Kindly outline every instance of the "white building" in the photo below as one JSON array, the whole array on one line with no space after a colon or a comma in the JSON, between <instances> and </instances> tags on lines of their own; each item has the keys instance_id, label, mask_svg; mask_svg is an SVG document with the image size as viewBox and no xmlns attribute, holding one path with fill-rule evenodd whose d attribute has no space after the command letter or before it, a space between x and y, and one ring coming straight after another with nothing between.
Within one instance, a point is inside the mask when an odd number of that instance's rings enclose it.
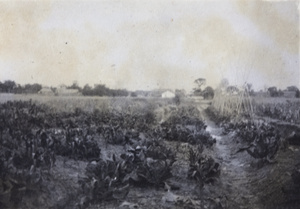
<instances>
[{"instance_id":1,"label":"white building","mask_svg":"<svg viewBox=\"0 0 300 209\"><path fill-rule=\"evenodd\" d=\"M65 87L61 87L56 90L56 94L60 96L76 96L81 95L80 92L76 89L68 89Z\"/></svg>"},{"instance_id":2,"label":"white building","mask_svg":"<svg viewBox=\"0 0 300 209\"><path fill-rule=\"evenodd\" d=\"M162 93L161 96L163 98L174 98L175 97L175 93L174 93L170 91L166 91Z\"/></svg>"},{"instance_id":3,"label":"white building","mask_svg":"<svg viewBox=\"0 0 300 209\"><path fill-rule=\"evenodd\" d=\"M54 92L49 88L47 87L45 87L41 89L38 93L39 94L49 96L54 96Z\"/></svg>"}]
</instances>

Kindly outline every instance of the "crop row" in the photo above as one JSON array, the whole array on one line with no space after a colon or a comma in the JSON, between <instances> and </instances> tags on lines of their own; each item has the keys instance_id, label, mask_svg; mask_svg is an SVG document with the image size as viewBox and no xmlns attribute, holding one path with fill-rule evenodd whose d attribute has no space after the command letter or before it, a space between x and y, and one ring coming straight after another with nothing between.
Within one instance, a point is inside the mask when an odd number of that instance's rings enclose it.
<instances>
[{"instance_id":1,"label":"crop row","mask_svg":"<svg viewBox=\"0 0 300 209\"><path fill-rule=\"evenodd\" d=\"M287 122L298 124L300 123L300 101L296 102L291 102L289 101L285 103L272 103L262 104L256 105L256 109L255 113L260 116L265 116Z\"/></svg>"},{"instance_id":2,"label":"crop row","mask_svg":"<svg viewBox=\"0 0 300 209\"><path fill-rule=\"evenodd\" d=\"M175 153L165 146L164 140L169 140L185 142L199 146L198 153L190 163L191 169L189 177L196 179L198 183L203 184L210 175L202 173L211 173L204 169L212 166L203 166L203 163L213 164L214 160L201 155L204 145L209 148L216 142L205 130L206 126L200 118L199 111L193 107L183 107L172 109L169 118L162 123L158 123L155 115L152 110L134 113L128 109L120 111L115 110L107 111L96 110L90 113L77 108L74 112L56 112L44 105L38 105L29 101L10 101L0 105L0 203L2 207L15 207L25 193L38 189L45 176L55 164L57 155L75 159L89 161L86 171L87 178L79 182L82 186L84 195L92 202L113 199L118 199L128 193L129 185L148 185L158 187L164 186L166 180L172 176L172 166L176 159ZM115 144L124 145L124 152L110 160L101 158L101 150L106 148L103 144ZM216 174L219 168L217 165Z\"/></svg>"}]
</instances>

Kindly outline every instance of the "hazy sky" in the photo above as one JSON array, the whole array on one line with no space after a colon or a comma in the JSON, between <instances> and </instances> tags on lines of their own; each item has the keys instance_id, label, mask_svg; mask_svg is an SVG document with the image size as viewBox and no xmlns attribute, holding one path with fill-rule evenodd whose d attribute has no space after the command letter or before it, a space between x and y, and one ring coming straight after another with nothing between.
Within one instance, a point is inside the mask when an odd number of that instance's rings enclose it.
<instances>
[{"instance_id":1,"label":"hazy sky","mask_svg":"<svg viewBox=\"0 0 300 209\"><path fill-rule=\"evenodd\" d=\"M62 84L70 84L75 80L82 86L87 83L92 84L101 83L113 88L125 88L130 90L164 88L184 88L188 90L193 88L195 79L201 77L207 79L207 84L215 87L223 77L228 78L230 83L239 85L245 82L251 82L257 88L274 85L284 89L287 85L299 85L300 81L299 60L299 2L295 1L275 2L263 1L159 1L122 0L118 1L68 1L0 2L0 81L12 79L21 84L30 83L38 83L55 86Z\"/></svg>"}]
</instances>

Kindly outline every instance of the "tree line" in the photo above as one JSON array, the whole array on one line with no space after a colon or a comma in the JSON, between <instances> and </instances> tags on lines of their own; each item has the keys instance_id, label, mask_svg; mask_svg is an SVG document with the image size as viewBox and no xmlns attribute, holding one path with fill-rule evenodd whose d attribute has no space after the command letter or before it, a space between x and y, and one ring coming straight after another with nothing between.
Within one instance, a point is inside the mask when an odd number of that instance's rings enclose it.
<instances>
[{"instance_id":1,"label":"tree line","mask_svg":"<svg viewBox=\"0 0 300 209\"><path fill-rule=\"evenodd\" d=\"M0 92L3 93L7 93L24 94L32 94L37 93L42 89L42 85L40 84L34 83L36 84L28 84L22 85L18 84L14 81L10 80L7 80L3 82L0 82Z\"/></svg>"},{"instance_id":2,"label":"tree line","mask_svg":"<svg viewBox=\"0 0 300 209\"><path fill-rule=\"evenodd\" d=\"M203 96L205 100L206 99L212 99L214 96L214 91L215 91L212 87L208 86L202 90L203 86L207 85L206 84L206 79L204 78L199 78L194 81L195 85L196 83L196 88L193 89L193 95L196 96ZM295 86L288 86L285 90L277 89L276 85L271 87L265 89L265 91L272 97L283 97L286 91L288 93L293 97L300 98L300 90ZM236 86L230 85L228 80L226 78L222 79L217 89L224 89L226 93L231 94L236 94L240 91L238 87ZM244 83L243 90L247 92L251 96L255 96L257 92L254 91L253 88L252 84L248 83Z\"/></svg>"},{"instance_id":3,"label":"tree line","mask_svg":"<svg viewBox=\"0 0 300 209\"><path fill-rule=\"evenodd\" d=\"M123 96L125 97L129 95L129 92L125 89L111 89L102 84L98 84L93 87L92 87L87 84L81 89L79 88L74 88L77 89L84 95L89 96L113 96L111 97L119 96ZM75 87L70 87L73 88Z\"/></svg>"},{"instance_id":4,"label":"tree line","mask_svg":"<svg viewBox=\"0 0 300 209\"><path fill-rule=\"evenodd\" d=\"M273 86L274 87L269 87L267 90L271 97L282 97L284 95L284 91L280 90L282 89L277 89L277 87ZM300 93L299 89L295 86L288 86L285 91L294 92L294 95L296 98L300 98Z\"/></svg>"},{"instance_id":5,"label":"tree line","mask_svg":"<svg viewBox=\"0 0 300 209\"><path fill-rule=\"evenodd\" d=\"M71 86L66 86L66 89L76 89L85 96L127 96L131 93L125 89L111 89L107 87L103 84L97 84L92 87L87 84L82 88L76 83L78 82L74 82ZM25 94L37 94L43 88L41 84L36 83L32 84L28 84L22 85L18 84L14 81L10 80L7 80L3 82L0 81L0 93L4 93ZM50 87L54 94L57 88L53 87Z\"/></svg>"}]
</instances>

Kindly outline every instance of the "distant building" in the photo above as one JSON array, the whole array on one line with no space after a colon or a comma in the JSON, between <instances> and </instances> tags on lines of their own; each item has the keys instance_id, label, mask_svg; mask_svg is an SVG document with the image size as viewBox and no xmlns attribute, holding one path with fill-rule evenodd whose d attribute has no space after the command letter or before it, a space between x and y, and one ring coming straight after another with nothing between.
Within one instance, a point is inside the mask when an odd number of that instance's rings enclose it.
<instances>
[{"instance_id":1,"label":"distant building","mask_svg":"<svg viewBox=\"0 0 300 209\"><path fill-rule=\"evenodd\" d=\"M55 95L53 91L50 89L52 88L46 87L42 88L38 93L38 94L48 96L54 96Z\"/></svg>"},{"instance_id":2,"label":"distant building","mask_svg":"<svg viewBox=\"0 0 300 209\"><path fill-rule=\"evenodd\" d=\"M81 94L78 89L67 89L67 88L63 86L59 88L58 88L55 93L56 95L61 96L77 96L81 95Z\"/></svg>"},{"instance_id":3,"label":"distant building","mask_svg":"<svg viewBox=\"0 0 300 209\"><path fill-rule=\"evenodd\" d=\"M173 93L173 92L168 90L168 91L163 92L161 95L162 98L174 98L175 97L175 93Z\"/></svg>"},{"instance_id":4,"label":"distant building","mask_svg":"<svg viewBox=\"0 0 300 209\"><path fill-rule=\"evenodd\" d=\"M296 91L283 91L283 96L287 98L291 98L295 97L296 93Z\"/></svg>"},{"instance_id":5,"label":"distant building","mask_svg":"<svg viewBox=\"0 0 300 209\"><path fill-rule=\"evenodd\" d=\"M150 92L148 91L136 90L138 91L133 92L135 93L137 97L145 97L149 96Z\"/></svg>"},{"instance_id":6,"label":"distant building","mask_svg":"<svg viewBox=\"0 0 300 209\"><path fill-rule=\"evenodd\" d=\"M266 92L262 90L261 90L259 91L258 91L254 93L256 97L269 97L270 96L269 92Z\"/></svg>"}]
</instances>

